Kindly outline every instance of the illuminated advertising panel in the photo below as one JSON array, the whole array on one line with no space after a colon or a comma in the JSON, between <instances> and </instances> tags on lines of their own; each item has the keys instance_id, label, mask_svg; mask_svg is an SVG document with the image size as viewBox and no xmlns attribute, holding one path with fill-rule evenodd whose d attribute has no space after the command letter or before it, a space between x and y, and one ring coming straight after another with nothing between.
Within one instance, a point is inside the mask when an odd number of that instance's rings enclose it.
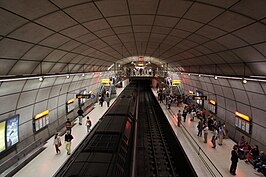
<instances>
[{"instance_id":1,"label":"illuminated advertising panel","mask_svg":"<svg viewBox=\"0 0 266 177\"><path fill-rule=\"evenodd\" d=\"M6 147L5 144L5 126L6 122L4 121L2 122L0 122L0 152L4 151Z\"/></svg>"},{"instance_id":2,"label":"illuminated advertising panel","mask_svg":"<svg viewBox=\"0 0 266 177\"><path fill-rule=\"evenodd\" d=\"M12 118L7 120L6 123L6 139L7 143L6 141L7 148L8 148L16 144L17 142L18 144L19 138L19 129L18 131L19 125L19 117L17 114L16 116Z\"/></svg>"}]
</instances>

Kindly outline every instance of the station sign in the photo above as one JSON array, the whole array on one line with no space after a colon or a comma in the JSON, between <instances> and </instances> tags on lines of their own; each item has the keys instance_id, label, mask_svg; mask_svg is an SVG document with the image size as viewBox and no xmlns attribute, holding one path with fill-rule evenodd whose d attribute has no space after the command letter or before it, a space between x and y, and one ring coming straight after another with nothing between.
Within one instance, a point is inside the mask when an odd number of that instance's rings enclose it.
<instances>
[{"instance_id":1,"label":"station sign","mask_svg":"<svg viewBox=\"0 0 266 177\"><path fill-rule=\"evenodd\" d=\"M110 79L101 79L101 83L104 84L110 84L111 83Z\"/></svg>"},{"instance_id":2,"label":"station sign","mask_svg":"<svg viewBox=\"0 0 266 177\"><path fill-rule=\"evenodd\" d=\"M207 100L207 96L193 96L192 99L195 100Z\"/></svg>"},{"instance_id":3,"label":"station sign","mask_svg":"<svg viewBox=\"0 0 266 177\"><path fill-rule=\"evenodd\" d=\"M82 99L83 98L88 99L92 98L91 99L95 98L95 95L93 94L77 94L76 97L78 99Z\"/></svg>"},{"instance_id":4,"label":"station sign","mask_svg":"<svg viewBox=\"0 0 266 177\"><path fill-rule=\"evenodd\" d=\"M89 99L91 98L91 94L77 94L76 97L78 99L84 98Z\"/></svg>"},{"instance_id":5,"label":"station sign","mask_svg":"<svg viewBox=\"0 0 266 177\"><path fill-rule=\"evenodd\" d=\"M181 80L172 80L172 85L179 85L181 82Z\"/></svg>"}]
</instances>

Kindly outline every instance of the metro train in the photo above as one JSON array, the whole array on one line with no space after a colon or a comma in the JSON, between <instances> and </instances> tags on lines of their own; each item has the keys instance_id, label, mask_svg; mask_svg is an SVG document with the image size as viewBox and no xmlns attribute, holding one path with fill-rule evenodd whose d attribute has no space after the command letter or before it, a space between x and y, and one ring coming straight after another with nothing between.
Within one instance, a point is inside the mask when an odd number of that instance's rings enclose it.
<instances>
[{"instance_id":1,"label":"metro train","mask_svg":"<svg viewBox=\"0 0 266 177\"><path fill-rule=\"evenodd\" d=\"M135 131L137 96L137 85L134 83L130 83L124 90L111 107L107 111L90 133L73 153L66 163L61 167L55 176L58 177L77 177L86 176L109 177L123 177L130 176L133 152L133 147Z\"/></svg>"}]
</instances>

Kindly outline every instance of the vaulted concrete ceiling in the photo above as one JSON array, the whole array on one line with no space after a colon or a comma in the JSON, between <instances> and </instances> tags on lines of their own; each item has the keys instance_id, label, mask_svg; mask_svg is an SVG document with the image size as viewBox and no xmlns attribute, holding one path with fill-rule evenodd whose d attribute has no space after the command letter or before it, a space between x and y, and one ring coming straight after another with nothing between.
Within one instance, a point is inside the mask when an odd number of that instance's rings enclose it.
<instances>
[{"instance_id":1,"label":"vaulted concrete ceiling","mask_svg":"<svg viewBox=\"0 0 266 177\"><path fill-rule=\"evenodd\" d=\"M104 70L115 62L125 63L130 61L130 56L145 56L160 59L153 62L158 63L167 63L173 69L181 71L231 75L266 75L266 0L201 0L195 1L181 0L53 0L1 0L0 5L0 76L13 75L68 72L79 72L97 70Z\"/></svg>"}]
</instances>

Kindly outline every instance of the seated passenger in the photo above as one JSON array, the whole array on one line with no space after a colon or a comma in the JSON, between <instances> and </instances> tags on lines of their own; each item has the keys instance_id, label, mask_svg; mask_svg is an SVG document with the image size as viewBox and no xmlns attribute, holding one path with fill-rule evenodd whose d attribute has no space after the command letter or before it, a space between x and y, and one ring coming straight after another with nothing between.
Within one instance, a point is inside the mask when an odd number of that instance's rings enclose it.
<instances>
[{"instance_id":1,"label":"seated passenger","mask_svg":"<svg viewBox=\"0 0 266 177\"><path fill-rule=\"evenodd\" d=\"M260 155L257 160L254 161L254 167L256 170L257 171L261 171L264 165L265 167L266 163L266 156L262 150L260 153Z\"/></svg>"},{"instance_id":2,"label":"seated passenger","mask_svg":"<svg viewBox=\"0 0 266 177\"><path fill-rule=\"evenodd\" d=\"M251 159L256 160L258 158L259 154L259 150L257 145L256 145L252 148L251 149L246 155L246 159L245 162L247 162Z\"/></svg>"}]
</instances>

